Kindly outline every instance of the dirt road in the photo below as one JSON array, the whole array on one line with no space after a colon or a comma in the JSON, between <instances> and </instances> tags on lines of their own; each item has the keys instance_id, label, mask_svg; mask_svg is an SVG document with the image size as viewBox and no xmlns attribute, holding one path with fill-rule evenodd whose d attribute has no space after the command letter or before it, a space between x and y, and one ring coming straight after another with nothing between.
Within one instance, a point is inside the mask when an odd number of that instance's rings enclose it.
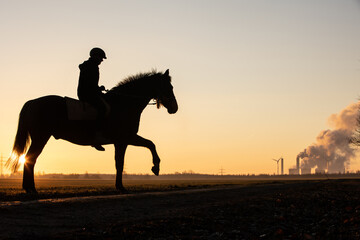
<instances>
[{"instance_id":1,"label":"dirt road","mask_svg":"<svg viewBox=\"0 0 360 240\"><path fill-rule=\"evenodd\" d=\"M91 197L6 203L0 206L0 239L360 239L360 180L328 180L322 181L283 182L248 186L235 186L163 192L142 193L123 195Z\"/></svg>"}]
</instances>

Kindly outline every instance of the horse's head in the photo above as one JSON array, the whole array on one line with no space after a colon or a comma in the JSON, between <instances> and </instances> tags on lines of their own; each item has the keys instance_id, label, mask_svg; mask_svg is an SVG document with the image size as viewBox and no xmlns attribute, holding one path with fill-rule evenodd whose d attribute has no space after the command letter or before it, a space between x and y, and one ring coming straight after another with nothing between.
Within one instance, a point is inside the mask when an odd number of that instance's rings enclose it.
<instances>
[{"instance_id":1,"label":"horse's head","mask_svg":"<svg viewBox=\"0 0 360 240\"><path fill-rule=\"evenodd\" d=\"M156 100L158 109L161 105L162 105L167 109L169 114L173 114L177 112L178 108L178 105L173 91L173 87L171 83L171 78L169 74L169 70L166 70L166 72L160 76L159 84L158 89Z\"/></svg>"},{"instance_id":2,"label":"horse's head","mask_svg":"<svg viewBox=\"0 0 360 240\"><path fill-rule=\"evenodd\" d=\"M121 82L107 93L108 99L106 100L112 101L109 99L120 95L122 102L127 102L129 101L124 101L124 97L128 97L128 100L132 101L137 100L141 100L143 103L151 99L155 99L157 104L158 109L162 104L168 111L168 113L173 114L177 112L178 108L177 102L173 92L173 87L171 84L171 78L169 75L169 69L164 73L154 71L147 73L141 73L137 75L129 77ZM116 102L119 100L112 100Z\"/></svg>"}]
</instances>

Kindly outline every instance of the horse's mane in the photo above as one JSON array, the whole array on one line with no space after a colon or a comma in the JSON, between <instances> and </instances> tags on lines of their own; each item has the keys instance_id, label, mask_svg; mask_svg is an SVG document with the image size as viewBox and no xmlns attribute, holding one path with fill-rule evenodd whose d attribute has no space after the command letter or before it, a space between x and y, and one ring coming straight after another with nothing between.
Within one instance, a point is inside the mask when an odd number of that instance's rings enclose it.
<instances>
[{"instance_id":1,"label":"horse's mane","mask_svg":"<svg viewBox=\"0 0 360 240\"><path fill-rule=\"evenodd\" d=\"M135 75L126 78L120 82L114 87L105 95L110 96L116 96L119 92L121 96L123 96L127 95L129 91L131 92L132 90L140 88L142 92L145 89L147 89L153 85L157 86L155 85L160 86L153 80L160 79L163 75L163 73L152 70L152 71L144 73L139 73ZM161 100L157 97L155 97L155 101L158 108L162 105ZM168 74L167 76L168 78L171 83L171 78ZM139 97L141 96L133 95L131 96L135 97ZM133 93L129 93L131 94L127 96L129 96Z\"/></svg>"},{"instance_id":2,"label":"horse's mane","mask_svg":"<svg viewBox=\"0 0 360 240\"><path fill-rule=\"evenodd\" d=\"M121 88L125 88L135 86L140 82L148 80L148 79L153 77L162 75L162 73L155 70L152 70L152 71L144 73L139 73L135 75L129 76L120 82L114 87L110 90L120 90Z\"/></svg>"}]
</instances>

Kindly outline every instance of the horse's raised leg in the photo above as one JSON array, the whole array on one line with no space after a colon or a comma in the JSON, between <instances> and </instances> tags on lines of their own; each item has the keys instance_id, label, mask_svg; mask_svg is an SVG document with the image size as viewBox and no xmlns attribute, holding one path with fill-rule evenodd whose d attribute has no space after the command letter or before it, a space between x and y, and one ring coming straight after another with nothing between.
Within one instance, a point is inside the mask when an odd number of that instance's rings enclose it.
<instances>
[{"instance_id":1,"label":"horse's raised leg","mask_svg":"<svg viewBox=\"0 0 360 240\"><path fill-rule=\"evenodd\" d=\"M34 168L36 161L38 157L41 153L49 138L50 137L46 137L46 138L39 139L33 138L32 141L31 145L26 155L26 160L24 164L23 179L23 189L28 193L36 194L37 192L35 187L34 178Z\"/></svg>"},{"instance_id":2,"label":"horse's raised leg","mask_svg":"<svg viewBox=\"0 0 360 240\"><path fill-rule=\"evenodd\" d=\"M151 151L153 159L153 162L154 166L152 167L152 171L157 177L159 174L159 169L160 159L157 153L155 145L153 142L138 135L134 136L129 142L130 145L146 147L147 148Z\"/></svg>"},{"instance_id":3,"label":"horse's raised leg","mask_svg":"<svg viewBox=\"0 0 360 240\"><path fill-rule=\"evenodd\" d=\"M115 144L115 160L117 173L116 174L116 189L117 189L122 193L127 193L127 191L124 187L122 181L122 175L123 171L124 163L125 152L127 147L127 144Z\"/></svg>"}]
</instances>

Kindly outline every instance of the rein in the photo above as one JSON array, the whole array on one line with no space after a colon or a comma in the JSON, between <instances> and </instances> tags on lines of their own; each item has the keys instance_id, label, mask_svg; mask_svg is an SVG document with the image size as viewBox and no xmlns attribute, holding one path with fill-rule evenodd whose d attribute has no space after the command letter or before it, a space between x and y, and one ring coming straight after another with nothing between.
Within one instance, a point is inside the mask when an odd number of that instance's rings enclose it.
<instances>
[{"instance_id":1,"label":"rein","mask_svg":"<svg viewBox=\"0 0 360 240\"><path fill-rule=\"evenodd\" d=\"M148 103L147 105L156 105L158 103L154 102L150 102L152 103Z\"/></svg>"}]
</instances>

